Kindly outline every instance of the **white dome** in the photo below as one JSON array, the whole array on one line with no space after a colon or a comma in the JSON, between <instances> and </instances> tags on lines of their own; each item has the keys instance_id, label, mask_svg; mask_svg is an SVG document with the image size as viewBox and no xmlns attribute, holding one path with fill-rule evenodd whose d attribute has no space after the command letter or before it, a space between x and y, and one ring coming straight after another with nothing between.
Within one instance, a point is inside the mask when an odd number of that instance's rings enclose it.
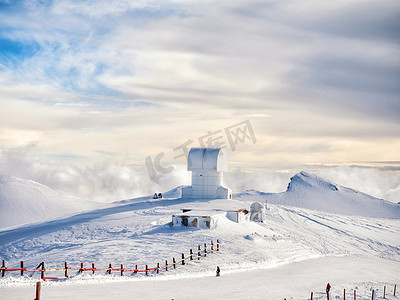
<instances>
[{"instance_id":1,"label":"white dome","mask_svg":"<svg viewBox=\"0 0 400 300\"><path fill-rule=\"evenodd\" d=\"M215 171L219 172L227 170L227 160L226 155L224 150L220 148L191 148L188 157L188 171Z\"/></svg>"},{"instance_id":2,"label":"white dome","mask_svg":"<svg viewBox=\"0 0 400 300\"><path fill-rule=\"evenodd\" d=\"M251 204L250 209L251 212L258 212L266 209L265 208L265 207L263 203L259 202L255 202Z\"/></svg>"}]
</instances>

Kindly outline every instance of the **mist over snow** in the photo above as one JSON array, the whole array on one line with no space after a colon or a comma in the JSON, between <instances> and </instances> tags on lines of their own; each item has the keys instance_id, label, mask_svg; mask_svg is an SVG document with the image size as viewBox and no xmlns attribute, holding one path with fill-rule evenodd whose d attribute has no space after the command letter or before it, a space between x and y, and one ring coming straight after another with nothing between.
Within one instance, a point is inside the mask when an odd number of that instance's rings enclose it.
<instances>
[{"instance_id":1,"label":"mist over snow","mask_svg":"<svg viewBox=\"0 0 400 300\"><path fill-rule=\"evenodd\" d=\"M190 184L190 172L186 171L186 166L181 164L173 165L173 171L165 174L159 174L156 180L152 181L144 164L139 165L127 164L120 162L101 161L91 166L84 167L65 162L61 163L40 153L36 145L32 144L24 147L4 148L0 150L0 174L13 176L34 181L65 192L75 196L99 202L112 202L120 200L149 195L158 192L165 192L178 186ZM314 168L311 172L338 184L396 203L400 201L400 173L390 170L386 171L374 168L341 166L318 169ZM285 191L291 177L302 170L296 170L280 172L276 171L238 171L224 172L224 182L236 193L252 189L264 192L276 193Z\"/></svg>"},{"instance_id":2,"label":"mist over snow","mask_svg":"<svg viewBox=\"0 0 400 300\"><path fill-rule=\"evenodd\" d=\"M338 166L318 171L317 174L326 179L341 185L350 187L379 198L396 203L400 202L400 174L395 170L378 170L374 168L343 166Z\"/></svg>"},{"instance_id":3,"label":"mist over snow","mask_svg":"<svg viewBox=\"0 0 400 300\"><path fill-rule=\"evenodd\" d=\"M129 165L120 163L106 162L100 162L90 167L81 167L68 163L60 163L48 158L41 157L36 151L34 146L26 148L14 148L10 150L0 152L0 173L38 182L55 189L61 190L76 196L100 202L110 202L142 196L165 191L180 185L189 183L189 173L180 166L176 166L172 173L162 174L157 178L157 182L152 181L144 165Z\"/></svg>"}]
</instances>

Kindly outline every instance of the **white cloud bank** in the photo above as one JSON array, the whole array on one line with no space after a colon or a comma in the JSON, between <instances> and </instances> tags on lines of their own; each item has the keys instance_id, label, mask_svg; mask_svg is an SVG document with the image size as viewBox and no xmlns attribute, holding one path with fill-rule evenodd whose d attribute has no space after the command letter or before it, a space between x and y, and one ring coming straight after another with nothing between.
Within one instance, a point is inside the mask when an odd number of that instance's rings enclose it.
<instances>
[{"instance_id":1,"label":"white cloud bank","mask_svg":"<svg viewBox=\"0 0 400 300\"><path fill-rule=\"evenodd\" d=\"M4 150L0 152L0 174L5 174L25 179L32 180L69 193L76 196L99 202L112 202L142 196L152 195L155 192L162 192L174 188L178 184L187 184L187 174L178 168L169 174L160 176L157 183L152 181L143 165L126 165L109 162L100 163L91 167L87 167L81 168L68 163L59 163L49 158L45 158L38 153L38 149L34 144L27 147L20 147Z\"/></svg>"},{"instance_id":2,"label":"white cloud bank","mask_svg":"<svg viewBox=\"0 0 400 300\"><path fill-rule=\"evenodd\" d=\"M5 174L36 181L56 189L62 190L73 195L101 202L112 202L142 196L151 195L156 192L165 192L180 185L190 184L190 172L186 172L186 166L182 165L174 166L174 170L166 174L158 174L157 182L152 181L144 165L130 165L107 162L90 167L81 168L68 163L60 164L39 156L38 149L34 144L29 146L10 149L3 149L0 153L0 174ZM338 166L319 169L314 168L313 172L324 178L340 185L352 188L395 203L400 202L400 174L395 172L363 167ZM273 193L285 191L290 179L297 171L284 172L268 171L257 171L253 172L239 171L226 172L224 178L225 184L235 192L240 192L250 189Z\"/></svg>"}]
</instances>

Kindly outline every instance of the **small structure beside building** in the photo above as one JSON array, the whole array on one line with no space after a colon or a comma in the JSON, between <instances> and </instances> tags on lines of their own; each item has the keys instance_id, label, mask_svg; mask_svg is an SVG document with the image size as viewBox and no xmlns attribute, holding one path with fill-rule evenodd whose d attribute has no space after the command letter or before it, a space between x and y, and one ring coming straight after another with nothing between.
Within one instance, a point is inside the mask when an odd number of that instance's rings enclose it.
<instances>
[{"instance_id":1,"label":"small structure beside building","mask_svg":"<svg viewBox=\"0 0 400 300\"><path fill-rule=\"evenodd\" d=\"M249 211L245 209L240 209L238 210L227 211L226 213L226 217L230 220L234 222L239 223L250 220L249 219Z\"/></svg>"},{"instance_id":2,"label":"small structure beside building","mask_svg":"<svg viewBox=\"0 0 400 300\"><path fill-rule=\"evenodd\" d=\"M212 210L206 211L208 210L202 210L182 209L182 213L174 215L172 215L172 225L180 225L188 227L207 228L212 228L215 224L218 216L225 215L225 211Z\"/></svg>"},{"instance_id":3,"label":"small structure beside building","mask_svg":"<svg viewBox=\"0 0 400 300\"><path fill-rule=\"evenodd\" d=\"M257 222L264 222L265 218L265 207L263 203L259 202L255 202L251 204L250 209L250 221Z\"/></svg>"},{"instance_id":4,"label":"small structure beside building","mask_svg":"<svg viewBox=\"0 0 400 300\"><path fill-rule=\"evenodd\" d=\"M249 222L247 221L260 222L265 222L265 208L263 204L259 202L253 202L250 207L250 211L246 209L230 210L226 211L222 210L209 210L185 209L181 209L181 213L172 215L172 225L179 225L188 227L203 228L213 228L216 223L219 216L225 217L231 221L236 223Z\"/></svg>"},{"instance_id":5,"label":"small structure beside building","mask_svg":"<svg viewBox=\"0 0 400 300\"><path fill-rule=\"evenodd\" d=\"M227 158L224 150L220 148L191 148L188 157L187 170L192 172L192 185L182 189L182 198L209 199L232 199L232 194L230 189L222 186L223 180L223 171L227 171Z\"/></svg>"}]
</instances>

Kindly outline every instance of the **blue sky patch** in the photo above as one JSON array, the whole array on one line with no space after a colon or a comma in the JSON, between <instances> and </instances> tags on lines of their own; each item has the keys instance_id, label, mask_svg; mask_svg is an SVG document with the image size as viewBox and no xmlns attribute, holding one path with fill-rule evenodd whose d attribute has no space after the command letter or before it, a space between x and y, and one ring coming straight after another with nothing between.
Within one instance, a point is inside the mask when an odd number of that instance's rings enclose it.
<instances>
[{"instance_id":1,"label":"blue sky patch","mask_svg":"<svg viewBox=\"0 0 400 300\"><path fill-rule=\"evenodd\" d=\"M11 63L15 64L17 61L32 57L42 48L37 42L33 41L22 41L9 39L4 37L0 36L0 62Z\"/></svg>"}]
</instances>

